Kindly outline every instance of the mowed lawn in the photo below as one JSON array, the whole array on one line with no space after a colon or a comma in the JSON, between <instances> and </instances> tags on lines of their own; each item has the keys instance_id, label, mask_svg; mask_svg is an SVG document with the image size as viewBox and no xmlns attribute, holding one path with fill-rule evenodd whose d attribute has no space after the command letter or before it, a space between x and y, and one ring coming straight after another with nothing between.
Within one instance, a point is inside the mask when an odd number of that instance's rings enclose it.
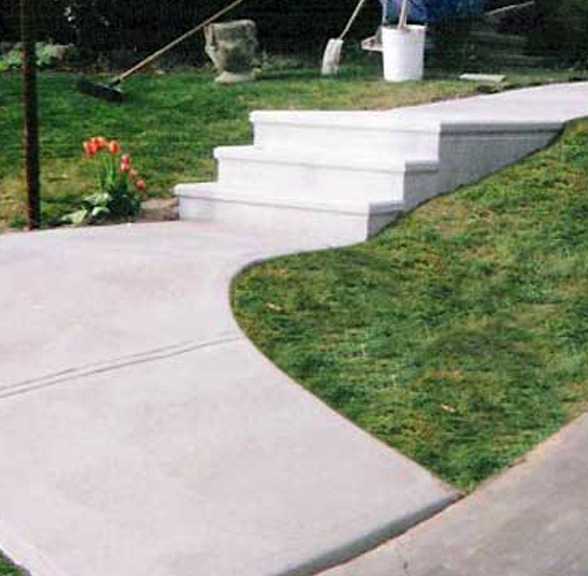
<instances>
[{"instance_id":1,"label":"mowed lawn","mask_svg":"<svg viewBox=\"0 0 588 576\"><path fill-rule=\"evenodd\" d=\"M370 241L357 246L278 259L249 269L234 282L233 305L241 326L262 351L293 378L349 419L466 492L514 461L588 407L588 122L575 125L556 146L480 183L427 203Z\"/></svg>"},{"instance_id":2,"label":"mowed lawn","mask_svg":"<svg viewBox=\"0 0 588 576\"><path fill-rule=\"evenodd\" d=\"M346 416L460 487L469 488L515 458L583 409L588 392L587 376L588 304L585 297L588 247L585 230L588 213L586 178L588 129L584 124L568 137L564 145L482 185L431 203L364 246L276 261L251 270L234 284L234 305L242 325L263 350L284 369ZM247 116L253 109L382 109L474 94L479 84L462 82L443 72L431 73L425 82L391 85L382 81L378 59L368 58L343 68L337 80L320 78L317 67L274 61L257 83L230 87L215 86L212 72L207 69L136 76L125 85L127 100L116 106L77 93L74 74L45 72L39 76L43 216L45 226L57 225L62 215L74 209L84 194L93 191L93 170L81 157L81 141L95 135L120 139L148 184L151 195L166 196L177 182L213 178L212 149L218 145L248 143L252 135ZM22 138L22 84L18 73L0 75L0 229L25 225ZM522 85L568 79L568 71L510 71L508 81ZM17 576L16 570L0 556L0 576Z\"/></svg>"},{"instance_id":3,"label":"mowed lawn","mask_svg":"<svg viewBox=\"0 0 588 576\"><path fill-rule=\"evenodd\" d=\"M146 180L151 195L168 196L173 185L183 181L205 180L214 177L213 148L218 145L248 143L252 135L247 115L254 109L370 109L387 108L473 94L478 84L459 81L455 75L432 71L425 82L392 85L382 81L379 58L364 56L344 65L338 79L322 79L318 67L298 60L271 59L259 82L235 86L218 86L213 81L214 75L210 69L196 69L160 74L137 75L125 83L126 101L121 105L112 104L80 94L76 89L76 74L44 72L39 76L43 212L45 226L58 224L61 216L74 209L82 196L94 190L94 174L92 166L81 158L81 144L84 139L97 135L119 139L132 156L134 163ZM0 131L2 135L0 150L0 228L25 225L25 200L23 179L22 122L22 85L19 73L5 73L0 76ZM566 79L569 71L519 71L509 72L508 81L520 84Z\"/></svg>"}]
</instances>

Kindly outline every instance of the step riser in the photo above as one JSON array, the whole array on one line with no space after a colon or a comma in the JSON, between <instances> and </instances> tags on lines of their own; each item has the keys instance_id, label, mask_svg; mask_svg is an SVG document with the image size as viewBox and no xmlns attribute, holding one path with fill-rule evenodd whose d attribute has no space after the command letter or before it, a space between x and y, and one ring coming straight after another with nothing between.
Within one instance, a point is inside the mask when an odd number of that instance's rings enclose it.
<instances>
[{"instance_id":1,"label":"step riser","mask_svg":"<svg viewBox=\"0 0 588 576\"><path fill-rule=\"evenodd\" d=\"M357 129L348 129L330 126L317 126L256 122L254 136L255 145L260 148L276 150L293 150L346 153L362 157L406 160L416 158L422 159L427 158L436 159L438 155L438 132L428 132Z\"/></svg>"},{"instance_id":2,"label":"step riser","mask_svg":"<svg viewBox=\"0 0 588 576\"><path fill-rule=\"evenodd\" d=\"M403 206L402 211L405 212L411 210L423 202L439 194L439 177L438 173L408 173L405 178Z\"/></svg>"},{"instance_id":3,"label":"step riser","mask_svg":"<svg viewBox=\"0 0 588 576\"><path fill-rule=\"evenodd\" d=\"M401 201L403 197L404 171L384 172L364 170L350 170L334 167L291 164L276 162L261 162L244 159L235 159L221 158L218 167L218 181L222 187L263 191L273 195L288 194L315 198L328 197L334 194L341 195L359 196L375 200L384 200Z\"/></svg>"},{"instance_id":4,"label":"step riser","mask_svg":"<svg viewBox=\"0 0 588 576\"><path fill-rule=\"evenodd\" d=\"M211 222L251 231L256 231L277 235L294 232L331 245L341 245L362 242L396 219L399 213L372 215L356 215L252 204L244 202L228 202L216 200L180 197L179 202L180 219L186 221Z\"/></svg>"}]
</instances>

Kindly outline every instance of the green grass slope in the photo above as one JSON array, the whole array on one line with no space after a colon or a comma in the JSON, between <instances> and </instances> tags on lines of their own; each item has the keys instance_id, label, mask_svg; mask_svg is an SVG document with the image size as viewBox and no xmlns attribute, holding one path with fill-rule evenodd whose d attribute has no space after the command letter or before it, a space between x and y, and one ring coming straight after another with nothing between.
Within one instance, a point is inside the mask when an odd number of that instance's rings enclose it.
<instances>
[{"instance_id":1,"label":"green grass slope","mask_svg":"<svg viewBox=\"0 0 588 576\"><path fill-rule=\"evenodd\" d=\"M509 464L586 408L588 397L588 122L572 127L559 144L483 182L429 202L369 242L348 248L283 258L254 267L235 280L232 302L240 324L262 351L291 376L350 420L465 491Z\"/></svg>"}]
</instances>

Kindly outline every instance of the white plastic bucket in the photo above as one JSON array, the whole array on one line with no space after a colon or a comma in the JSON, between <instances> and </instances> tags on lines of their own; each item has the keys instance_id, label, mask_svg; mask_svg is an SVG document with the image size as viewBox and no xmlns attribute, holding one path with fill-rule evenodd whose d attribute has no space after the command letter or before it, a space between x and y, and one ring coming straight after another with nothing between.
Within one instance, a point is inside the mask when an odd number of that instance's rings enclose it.
<instances>
[{"instance_id":1,"label":"white plastic bucket","mask_svg":"<svg viewBox=\"0 0 588 576\"><path fill-rule=\"evenodd\" d=\"M384 26L382 30L382 35L384 70L384 77L386 81L397 82L422 79L424 70L424 53L426 30L425 26L410 25L403 29Z\"/></svg>"}]
</instances>

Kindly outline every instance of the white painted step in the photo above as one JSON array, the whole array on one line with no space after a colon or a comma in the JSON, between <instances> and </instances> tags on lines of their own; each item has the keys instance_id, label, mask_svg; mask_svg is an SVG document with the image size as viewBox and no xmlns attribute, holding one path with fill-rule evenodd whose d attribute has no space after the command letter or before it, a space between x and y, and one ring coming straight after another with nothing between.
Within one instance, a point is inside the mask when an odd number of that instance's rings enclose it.
<instances>
[{"instance_id":1,"label":"white painted step","mask_svg":"<svg viewBox=\"0 0 588 576\"><path fill-rule=\"evenodd\" d=\"M405 181L418 177L428 189L436 181L439 163L435 160L422 160L400 161L394 158L385 161L361 155L347 157L329 154L316 154L309 152L262 149L254 146L224 147L215 149L215 156L218 161L218 180L221 186L233 189L253 189L276 196L282 195L320 199L332 197L340 198L358 196L367 200L404 202Z\"/></svg>"},{"instance_id":2,"label":"white painted step","mask_svg":"<svg viewBox=\"0 0 588 576\"><path fill-rule=\"evenodd\" d=\"M398 159L425 158L436 159L438 154L440 123L434 120L408 121L390 112L298 112L260 111L251 113L250 119L254 126L254 145L260 148L276 150L290 150L295 149L335 154L360 155L375 158L394 158Z\"/></svg>"},{"instance_id":3,"label":"white painted step","mask_svg":"<svg viewBox=\"0 0 588 576\"><path fill-rule=\"evenodd\" d=\"M272 234L302 234L331 243L353 243L363 241L394 220L403 211L403 204L392 201L386 202L338 196L318 198L296 195L270 195L260 190L230 189L218 183L184 184L176 186L175 193L179 200L180 220L220 223L242 229L263 231Z\"/></svg>"}]
</instances>

